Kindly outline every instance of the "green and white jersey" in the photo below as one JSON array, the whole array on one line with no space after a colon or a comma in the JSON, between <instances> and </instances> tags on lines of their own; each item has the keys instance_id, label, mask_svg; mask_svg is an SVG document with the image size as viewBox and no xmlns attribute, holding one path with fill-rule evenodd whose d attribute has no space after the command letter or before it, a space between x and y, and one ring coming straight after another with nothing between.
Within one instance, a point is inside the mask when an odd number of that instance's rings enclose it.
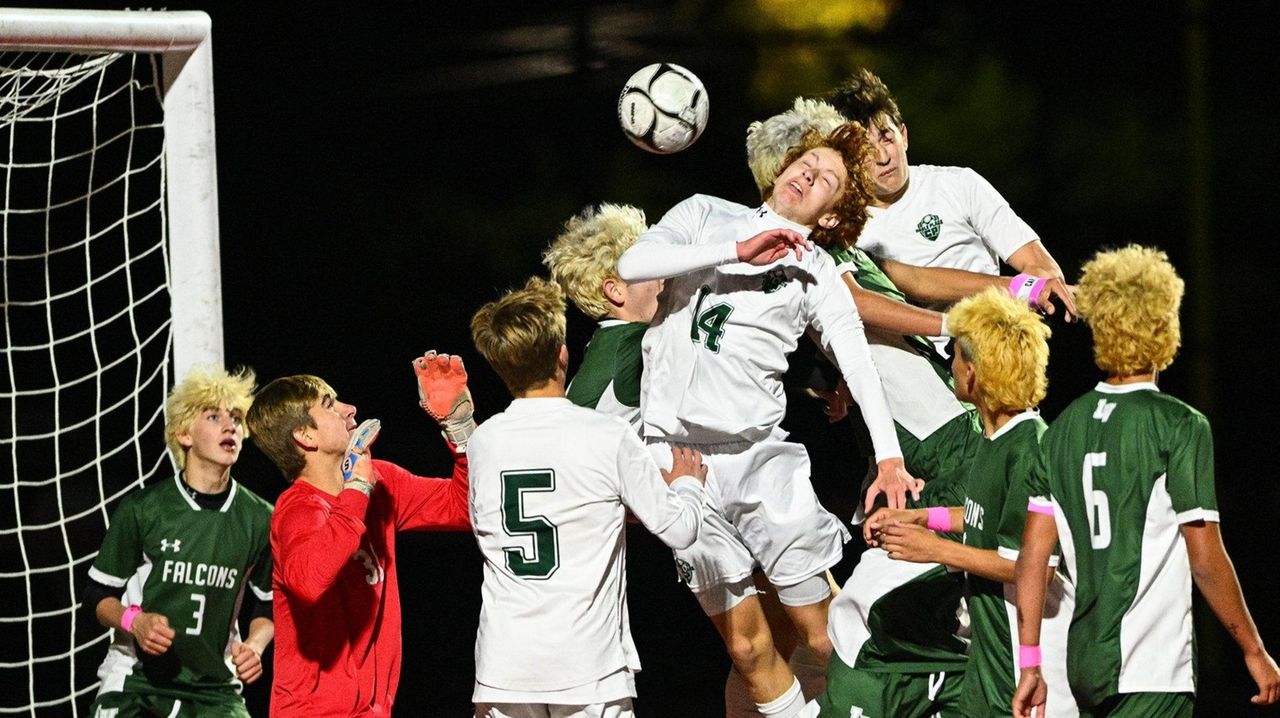
<instances>
[{"instance_id":1,"label":"green and white jersey","mask_svg":"<svg viewBox=\"0 0 1280 718\"><path fill-rule=\"evenodd\" d=\"M835 651L843 662L854 669L882 673L927 673L963 671L967 665L966 643L958 634L960 627L959 611L964 584L963 574L934 563L916 563L894 560L882 548L867 548L845 585L829 605L828 632Z\"/></svg>"},{"instance_id":2,"label":"green and white jersey","mask_svg":"<svg viewBox=\"0 0 1280 718\"><path fill-rule=\"evenodd\" d=\"M1092 708L1116 693L1195 691L1191 587L1192 579L1180 524L1199 521L1219 521L1214 487L1212 435L1206 418L1190 406L1161 392L1151 383L1116 386L1103 383L1073 402L1049 428L1042 440L1044 465L1031 482L1032 502L1054 508L1063 561L1076 586L1076 602L1070 635L1067 665L1072 688L1083 708Z\"/></svg>"},{"instance_id":3,"label":"green and white jersey","mask_svg":"<svg viewBox=\"0 0 1280 718\"><path fill-rule=\"evenodd\" d=\"M583 360L567 389L567 398L574 404L621 418L630 424L639 432L641 426L640 411L641 380L643 372L642 342L648 323L603 319L587 345Z\"/></svg>"},{"instance_id":4,"label":"green and white jersey","mask_svg":"<svg viewBox=\"0 0 1280 718\"><path fill-rule=\"evenodd\" d=\"M868 326L866 330L868 343L883 385L893 418L900 428L908 432L918 441L924 440L950 421L963 414L968 407L954 397L949 362L939 354L929 340L921 336L894 334ZM857 248L830 250L839 273L850 273L861 287L900 302L906 302L905 296L868 254Z\"/></svg>"},{"instance_id":5,"label":"green and white jersey","mask_svg":"<svg viewBox=\"0 0 1280 718\"><path fill-rule=\"evenodd\" d=\"M271 505L231 479L227 499L217 511L201 510L177 475L126 496L114 513L106 536L88 575L105 586L124 587L123 604L139 604L144 611L165 615L176 636L170 650L158 657L140 653L131 635L117 630L99 673L103 691L126 691L181 695L212 690L239 690L240 684L230 662L230 646L239 636L235 620L246 585L262 601L271 601L271 550L269 540Z\"/></svg>"},{"instance_id":6,"label":"green and white jersey","mask_svg":"<svg viewBox=\"0 0 1280 718\"><path fill-rule=\"evenodd\" d=\"M1039 440L1048 425L1034 412L1025 412L1012 418L981 445L971 467L964 504L964 543L975 548L995 551L1003 558L1016 561L1026 518L1028 494L1027 478L1039 462ZM967 715L1009 714L1017 677L1015 652L1013 586L972 574L966 578L971 623L970 674L980 679L965 681L962 703Z\"/></svg>"}]
</instances>

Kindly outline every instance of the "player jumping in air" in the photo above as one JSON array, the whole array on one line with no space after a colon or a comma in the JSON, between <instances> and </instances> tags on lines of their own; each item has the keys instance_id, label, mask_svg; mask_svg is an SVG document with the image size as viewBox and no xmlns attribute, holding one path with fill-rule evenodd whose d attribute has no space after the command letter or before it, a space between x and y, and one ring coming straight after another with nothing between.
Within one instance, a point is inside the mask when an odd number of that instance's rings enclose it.
<instances>
[{"instance_id":1,"label":"player jumping in air","mask_svg":"<svg viewBox=\"0 0 1280 718\"><path fill-rule=\"evenodd\" d=\"M273 636L269 525L272 506L232 479L230 472L241 451L254 380L252 371L230 374L221 369L196 367L174 387L167 399L165 437L179 473L127 496L113 514L110 527L90 571L85 603L104 626L115 629L113 641L98 674L103 683L89 713L96 717L168 716L185 718L212 714L249 717L239 689L262 676L261 655ZM236 620L243 598L252 609L248 636L241 642Z\"/></svg>"},{"instance_id":2,"label":"player jumping in air","mask_svg":"<svg viewBox=\"0 0 1280 718\"><path fill-rule=\"evenodd\" d=\"M704 467L696 450L672 448L672 469L660 471L630 424L571 403L564 395L568 360L564 298L556 284L537 278L479 309L472 319L472 340L515 397L506 410L490 418L471 437L472 475L470 499L473 530L485 561L481 611L476 646L475 715L479 718L580 718L633 716L634 676L641 666L630 632L626 595L626 547L624 525L627 510L668 546L681 549L695 542L702 524Z\"/></svg>"},{"instance_id":3,"label":"player jumping in air","mask_svg":"<svg viewBox=\"0 0 1280 718\"><path fill-rule=\"evenodd\" d=\"M774 646L750 575L758 561L806 643L824 658L831 652L825 618L831 593L824 571L839 561L848 530L819 504L810 483L808 457L803 446L786 441L778 425L786 408L780 377L800 335L810 326L819 331L822 345L834 355L866 417L880 465L880 482L868 498L885 489L899 507L908 493L918 495L920 483L905 472L891 419L855 308L827 254L811 251L810 234L835 233L851 244L861 225L869 196L863 173L869 146L862 128L849 124L797 147L778 176L769 200L755 209L699 194L675 206L621 257L617 273L625 281L667 278L659 309L644 340L643 425L656 459L662 461L668 443L696 444L709 467L708 494L717 511L709 514L698 544L676 555L685 580L719 632L763 715L794 715L803 704L800 687Z\"/></svg>"},{"instance_id":4,"label":"player jumping in air","mask_svg":"<svg viewBox=\"0 0 1280 718\"><path fill-rule=\"evenodd\" d=\"M1067 648L1067 678L1081 709L1091 716L1191 716L1196 688L1191 586L1194 580L1205 600L1244 652L1245 663L1258 688L1253 704L1273 704L1280 698L1280 670L1261 642L1219 533L1211 430L1203 414L1156 388L1157 374L1171 364L1180 343L1179 309L1185 286L1163 252L1135 245L1099 253L1085 265L1077 291L1078 307L1093 336L1095 362L1108 376L1092 390L1071 403L1050 426L1042 438L1043 466L1032 478L1025 533L1016 566L1016 593L1022 671L1013 703L1013 715L1025 718L1045 708L1047 678L1040 670L1041 617L1044 605L1046 561L1058 541L1065 570L1075 583L1076 599Z\"/></svg>"}]
</instances>

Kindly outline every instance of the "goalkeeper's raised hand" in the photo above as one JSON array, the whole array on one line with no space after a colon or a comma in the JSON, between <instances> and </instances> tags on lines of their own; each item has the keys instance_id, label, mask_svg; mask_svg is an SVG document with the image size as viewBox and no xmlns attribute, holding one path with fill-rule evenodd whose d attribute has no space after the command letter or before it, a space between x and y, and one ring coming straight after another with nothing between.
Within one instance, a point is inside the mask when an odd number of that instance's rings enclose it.
<instances>
[{"instance_id":1,"label":"goalkeeper's raised hand","mask_svg":"<svg viewBox=\"0 0 1280 718\"><path fill-rule=\"evenodd\" d=\"M467 385L467 374L461 358L455 355L438 354L432 349L413 362L418 388L420 406L440 424L448 440L461 450L465 449L468 440L475 427L472 398Z\"/></svg>"},{"instance_id":2,"label":"goalkeeper's raised hand","mask_svg":"<svg viewBox=\"0 0 1280 718\"><path fill-rule=\"evenodd\" d=\"M368 419L361 423L352 433L341 466L344 488L353 488L359 490L367 496L371 494L376 479L373 473L369 448L376 439L380 431L380 421L376 419Z\"/></svg>"}]
</instances>

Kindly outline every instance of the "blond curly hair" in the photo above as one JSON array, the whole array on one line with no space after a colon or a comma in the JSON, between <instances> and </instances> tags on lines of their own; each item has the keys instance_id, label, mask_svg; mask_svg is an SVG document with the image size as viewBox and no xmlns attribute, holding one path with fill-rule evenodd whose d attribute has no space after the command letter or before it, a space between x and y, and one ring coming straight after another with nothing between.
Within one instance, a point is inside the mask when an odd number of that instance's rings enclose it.
<instances>
[{"instance_id":1,"label":"blond curly hair","mask_svg":"<svg viewBox=\"0 0 1280 718\"><path fill-rule=\"evenodd\" d=\"M563 230L543 253L542 263L549 269L552 278L579 310L592 319L599 319L608 315L610 305L603 291L603 282L607 279L617 279L616 266L619 258L647 228L644 212L632 206L603 203L596 208L589 207L565 222Z\"/></svg>"},{"instance_id":2,"label":"blond curly hair","mask_svg":"<svg viewBox=\"0 0 1280 718\"><path fill-rule=\"evenodd\" d=\"M1162 370L1172 363L1181 342L1179 313L1185 285L1163 251L1137 245L1130 245L1121 249L1101 251L1084 265L1075 298L1080 315L1089 325L1093 335L1095 364L1113 376L1122 377Z\"/></svg>"},{"instance_id":3,"label":"blond curly hair","mask_svg":"<svg viewBox=\"0 0 1280 718\"><path fill-rule=\"evenodd\" d=\"M187 449L178 440L179 434L189 434L197 417L207 409L224 409L243 418L250 409L255 383L254 371L242 367L231 373L219 366L209 365L198 365L193 367L171 391L166 400L166 421L164 433L166 444L178 469L186 469ZM247 424L244 428L244 437L248 438L249 432Z\"/></svg>"},{"instance_id":4,"label":"blond curly hair","mask_svg":"<svg viewBox=\"0 0 1280 718\"><path fill-rule=\"evenodd\" d=\"M784 160L791 148L799 144L806 133L815 129L824 136L849 121L829 104L820 100L797 97L791 109L764 120L752 122L747 129L746 144L748 164L762 197L767 198L772 189L774 181L785 165Z\"/></svg>"},{"instance_id":5,"label":"blond curly hair","mask_svg":"<svg viewBox=\"0 0 1280 718\"><path fill-rule=\"evenodd\" d=\"M994 412L1019 411L1037 406L1047 393L1048 340L1052 331L1025 302L1011 297L1000 288L994 287L960 301L947 313L947 325L963 358L974 365L981 395L987 407Z\"/></svg>"},{"instance_id":6,"label":"blond curly hair","mask_svg":"<svg viewBox=\"0 0 1280 718\"><path fill-rule=\"evenodd\" d=\"M493 367L513 395L520 395L545 385L555 377L560 350L566 341L565 298L558 286L543 278L533 277L520 289L509 291L498 299L482 306L474 315L471 322L472 340L477 349Z\"/></svg>"}]
</instances>

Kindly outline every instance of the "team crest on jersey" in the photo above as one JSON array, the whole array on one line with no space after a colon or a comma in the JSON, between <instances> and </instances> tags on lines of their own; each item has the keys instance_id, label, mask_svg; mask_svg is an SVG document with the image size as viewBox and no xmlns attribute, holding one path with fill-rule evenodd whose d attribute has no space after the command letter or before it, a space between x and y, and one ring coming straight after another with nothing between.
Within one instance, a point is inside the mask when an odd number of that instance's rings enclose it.
<instances>
[{"instance_id":1,"label":"team crest on jersey","mask_svg":"<svg viewBox=\"0 0 1280 718\"><path fill-rule=\"evenodd\" d=\"M934 241L938 238L941 226L943 222L937 214L929 214L924 216L916 226L916 231L927 240Z\"/></svg>"},{"instance_id":2,"label":"team crest on jersey","mask_svg":"<svg viewBox=\"0 0 1280 718\"><path fill-rule=\"evenodd\" d=\"M762 276L762 288L765 293L772 293L781 289L787 284L789 280L784 269L779 267L766 271Z\"/></svg>"},{"instance_id":3,"label":"team crest on jersey","mask_svg":"<svg viewBox=\"0 0 1280 718\"><path fill-rule=\"evenodd\" d=\"M680 580L686 584L690 584L692 582L694 574L694 567L688 562L680 558L676 558L676 564L678 573Z\"/></svg>"}]
</instances>

